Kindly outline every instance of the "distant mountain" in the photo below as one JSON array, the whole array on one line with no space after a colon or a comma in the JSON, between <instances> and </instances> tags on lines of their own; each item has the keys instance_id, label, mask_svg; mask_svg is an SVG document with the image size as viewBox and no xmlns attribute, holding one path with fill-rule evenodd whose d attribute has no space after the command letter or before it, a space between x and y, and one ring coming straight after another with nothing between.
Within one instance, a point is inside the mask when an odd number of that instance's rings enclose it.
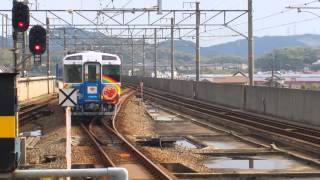
<instances>
[{"instance_id":1,"label":"distant mountain","mask_svg":"<svg viewBox=\"0 0 320 180\"><path fill-rule=\"evenodd\" d=\"M104 47L102 50L106 52L117 53L121 53L124 59L130 60L131 53L129 45L120 47L119 44L131 44L131 39L120 39L107 37L100 32L75 29L71 27L66 28L66 34L71 37L66 41L67 49L81 48L85 49L89 49L97 45L103 45ZM255 54L257 58L264 54L269 52L273 49L296 46L309 47L320 47L320 35L308 34L304 35L284 36L274 36L256 37L254 42L255 48ZM247 40L239 40L235 41L201 48L201 54L203 62L213 63L222 56L241 57L245 59L247 56ZM176 56L177 63L193 63L195 54L195 43L191 41L181 40L175 40ZM64 37L62 28L58 28L51 32L51 36L50 47L52 52L63 52L64 46L63 36ZM170 54L171 40L161 42L158 55L159 57L159 62L167 63L168 65L170 58ZM151 62L153 62L154 50L151 45L146 45L146 60ZM138 59L142 57L142 49L139 45L135 47L134 57ZM12 39L8 40L9 47L12 47ZM3 38L0 35L0 49L1 47ZM93 37L98 37L95 41ZM75 41L78 44L75 46ZM223 61L226 58L222 58Z\"/></svg>"},{"instance_id":2,"label":"distant mountain","mask_svg":"<svg viewBox=\"0 0 320 180\"><path fill-rule=\"evenodd\" d=\"M195 48L196 44L195 43L191 41L181 40L177 40L176 39L175 44L176 51L179 51L187 53L195 53ZM159 47L162 48L167 48L167 49L171 48L171 41L162 41L164 42L160 42Z\"/></svg>"},{"instance_id":3,"label":"distant mountain","mask_svg":"<svg viewBox=\"0 0 320 180\"><path fill-rule=\"evenodd\" d=\"M301 46L316 47L320 46L320 35L315 35L307 34L309 35L286 36L274 36L256 37L254 41L255 49L255 56L259 56L272 50L273 49L296 46ZM247 40L240 40L236 41L223 44L202 48L201 52L203 56L210 56L219 54L220 55L230 55L230 54L243 56L247 56Z\"/></svg>"},{"instance_id":4,"label":"distant mountain","mask_svg":"<svg viewBox=\"0 0 320 180\"><path fill-rule=\"evenodd\" d=\"M274 36L256 37L254 42L255 48L255 55L260 56L272 50L272 49L288 47L296 46L313 47L320 47L320 35L306 34L307 35L283 36ZM229 55L233 55L247 57L247 40L239 40L235 41L201 48L201 55L208 57ZM189 53L194 53L195 43L189 41L179 40L175 42L176 50L179 51ZM160 44L160 47L167 48L171 47L170 41L165 41Z\"/></svg>"}]
</instances>

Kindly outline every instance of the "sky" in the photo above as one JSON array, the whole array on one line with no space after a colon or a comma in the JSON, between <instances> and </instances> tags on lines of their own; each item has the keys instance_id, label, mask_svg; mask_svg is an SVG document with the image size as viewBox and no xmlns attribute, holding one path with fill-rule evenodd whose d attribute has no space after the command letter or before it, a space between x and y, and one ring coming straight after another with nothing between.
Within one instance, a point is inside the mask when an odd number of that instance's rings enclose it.
<instances>
[{"instance_id":1,"label":"sky","mask_svg":"<svg viewBox=\"0 0 320 180\"><path fill-rule=\"evenodd\" d=\"M298 13L296 9L290 10L285 7L290 6L297 6L320 7L320 2L317 0L253 0L254 12L254 36L263 37L261 36L283 35L314 34L320 34L320 10L308 10L308 12L304 12ZM157 0L114 0L113 4L110 0L38 0L38 9L99 9L107 7L111 8L114 7L119 8L124 6L127 8L137 8L148 7L156 5ZM247 9L247 0L200 0L200 9ZM163 0L163 9L173 9L194 8L182 2L195 2L191 0ZM200 42L205 46L222 43L239 39L243 37L203 37ZM244 17L234 22L235 28L242 33L247 33L246 23L248 18ZM0 9L11 9L12 5L12 0L1 0L1 5ZM227 32L224 28L223 30L214 30L207 33L214 35L222 35ZM30 3L34 3L36 0L29 0ZM31 8L35 8L33 4Z\"/></svg>"}]
</instances>

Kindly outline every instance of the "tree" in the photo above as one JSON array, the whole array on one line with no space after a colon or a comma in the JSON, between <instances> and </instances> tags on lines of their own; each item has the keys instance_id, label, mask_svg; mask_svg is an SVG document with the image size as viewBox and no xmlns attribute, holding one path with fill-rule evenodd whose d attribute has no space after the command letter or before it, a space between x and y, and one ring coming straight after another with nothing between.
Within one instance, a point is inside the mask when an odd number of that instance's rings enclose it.
<instances>
[{"instance_id":1,"label":"tree","mask_svg":"<svg viewBox=\"0 0 320 180\"><path fill-rule=\"evenodd\" d=\"M276 49L273 51L265 54L256 60L256 67L261 70L264 71L271 71L273 67L275 71L284 70L292 70L296 71L303 70L304 67L309 66L314 62L317 60L317 49L315 49L304 47L291 47L287 48Z\"/></svg>"}]
</instances>

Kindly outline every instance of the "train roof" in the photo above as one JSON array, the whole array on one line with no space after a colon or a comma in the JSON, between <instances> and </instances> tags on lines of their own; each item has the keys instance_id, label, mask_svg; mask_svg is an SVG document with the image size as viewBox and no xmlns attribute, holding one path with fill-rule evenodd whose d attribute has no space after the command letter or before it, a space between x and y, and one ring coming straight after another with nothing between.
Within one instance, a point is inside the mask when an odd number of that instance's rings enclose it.
<instances>
[{"instance_id":1,"label":"train roof","mask_svg":"<svg viewBox=\"0 0 320 180\"><path fill-rule=\"evenodd\" d=\"M98 52L94 51L84 51L82 52L66 55L63 60L64 64L82 64L88 62L100 62L100 64L121 64L121 60L118 55L114 54Z\"/></svg>"}]
</instances>

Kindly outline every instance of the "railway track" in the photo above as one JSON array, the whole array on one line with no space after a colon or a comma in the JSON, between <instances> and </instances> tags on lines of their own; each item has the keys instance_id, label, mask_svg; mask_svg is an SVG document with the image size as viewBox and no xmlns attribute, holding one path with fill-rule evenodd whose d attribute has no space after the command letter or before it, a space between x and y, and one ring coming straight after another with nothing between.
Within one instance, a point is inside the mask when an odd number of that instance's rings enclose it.
<instances>
[{"instance_id":1,"label":"railway track","mask_svg":"<svg viewBox=\"0 0 320 180\"><path fill-rule=\"evenodd\" d=\"M178 106L199 112L217 117L229 122L236 123L258 129L270 132L277 134L306 143L313 146L320 148L320 131L313 129L285 123L276 121L266 118L249 114L244 112L236 111L219 107L196 100L180 97L148 88L144 88L144 93L149 96L158 99L171 103ZM129 86L134 88L134 86Z\"/></svg>"},{"instance_id":2,"label":"railway track","mask_svg":"<svg viewBox=\"0 0 320 180\"><path fill-rule=\"evenodd\" d=\"M21 105L20 109L19 110L19 120L20 126L28 122L26 121L36 117L44 115L48 115L52 112L48 109L48 102L52 101L56 99L56 97L51 97L36 101L35 101L31 103Z\"/></svg>"},{"instance_id":3,"label":"railway track","mask_svg":"<svg viewBox=\"0 0 320 180\"><path fill-rule=\"evenodd\" d=\"M172 179L170 176L149 159L128 141L119 133L116 127L116 121L118 113L123 105L134 92L135 91L128 91L123 93L121 98L116 112L114 116L107 122L97 119L92 119L88 124L82 123L81 125L86 133L90 138L98 152L99 152L107 167L112 167L119 166L127 168L129 174L129 178L134 176L134 179L149 179L164 180L168 180Z\"/></svg>"}]
</instances>

